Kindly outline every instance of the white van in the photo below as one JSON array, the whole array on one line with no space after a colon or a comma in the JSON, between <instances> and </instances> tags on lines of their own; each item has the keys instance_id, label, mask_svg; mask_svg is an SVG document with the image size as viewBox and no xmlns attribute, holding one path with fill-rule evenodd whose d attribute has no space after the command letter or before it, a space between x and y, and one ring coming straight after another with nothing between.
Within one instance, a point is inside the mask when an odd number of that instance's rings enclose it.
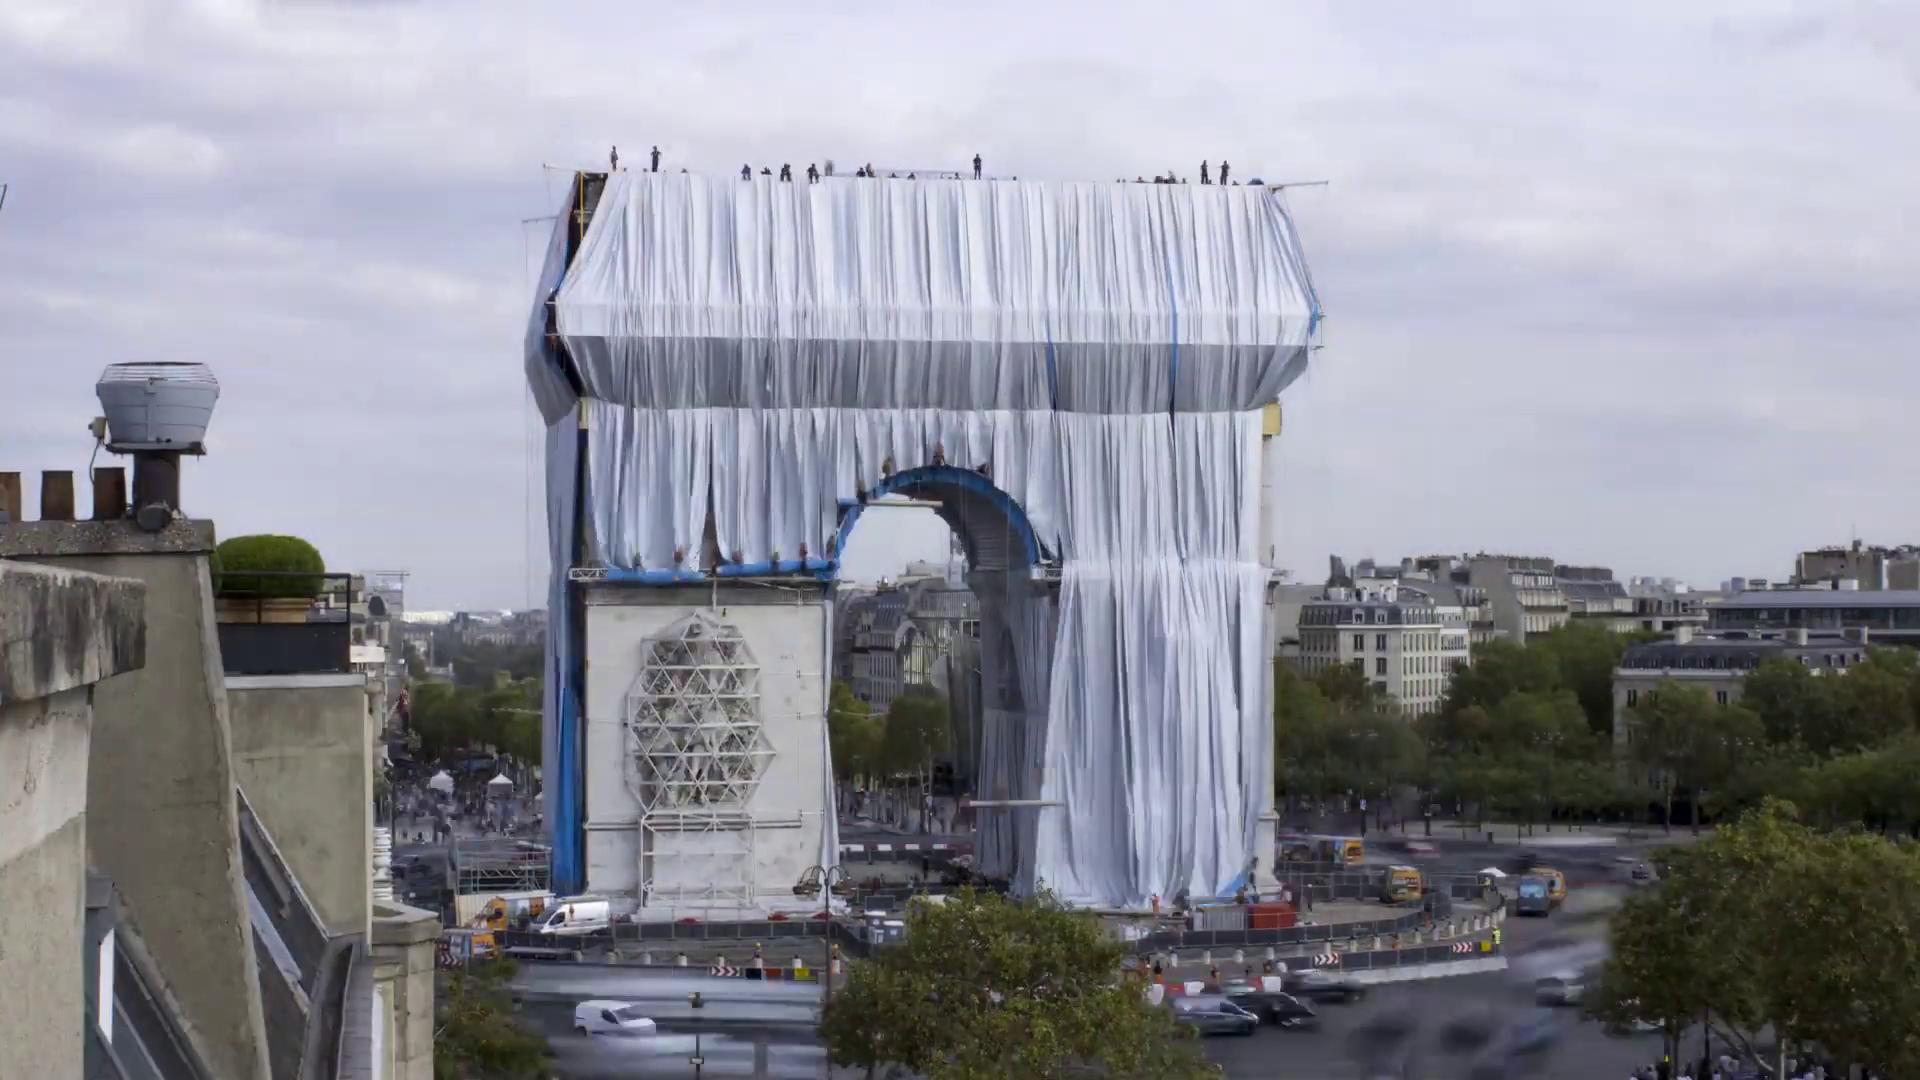
<instances>
[{"instance_id":1,"label":"white van","mask_svg":"<svg viewBox=\"0 0 1920 1080\"><path fill-rule=\"evenodd\" d=\"M545 935L560 936L582 935L605 930L610 926L610 906L606 899L579 897L557 901L536 926L538 932Z\"/></svg>"},{"instance_id":2,"label":"white van","mask_svg":"<svg viewBox=\"0 0 1920 1080\"><path fill-rule=\"evenodd\" d=\"M588 1000L576 1005L574 1024L576 1031L591 1035L600 1033L649 1036L656 1034L656 1023L646 1016L637 1005L619 1001L605 1000Z\"/></svg>"}]
</instances>

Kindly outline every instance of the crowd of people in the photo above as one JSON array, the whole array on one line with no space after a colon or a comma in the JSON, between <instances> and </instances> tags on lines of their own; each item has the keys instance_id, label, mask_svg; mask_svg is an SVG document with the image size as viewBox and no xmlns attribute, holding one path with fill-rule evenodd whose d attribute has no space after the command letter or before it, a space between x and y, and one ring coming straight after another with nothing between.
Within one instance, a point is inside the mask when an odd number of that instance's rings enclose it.
<instances>
[{"instance_id":1,"label":"crowd of people","mask_svg":"<svg viewBox=\"0 0 1920 1080\"><path fill-rule=\"evenodd\" d=\"M1231 164L1222 158L1215 170L1207 159L1200 162L1199 181L1200 185L1241 186L1241 180L1230 180ZM822 169L817 163L808 163L803 174L808 184L818 184L822 178L834 177L834 163L829 159ZM757 175L774 178L781 182L794 182L795 176L791 163L783 163L776 172L771 166L763 165ZM1170 170L1164 174L1156 174L1151 181L1138 175L1132 183L1187 184L1187 179ZM853 175L857 178L879 178L881 174L873 164L867 163L857 167ZM650 149L648 171L660 172L661 151L656 145ZM977 152L972 159L972 179L983 179L983 159ZM964 178L961 172L940 172L931 174L929 178L958 180ZM751 181L756 175L750 164L742 164L739 174L742 181ZM902 177L898 171L891 171L885 175L891 179L921 179L911 170ZM610 151L610 165L613 172L619 169L619 153L616 145ZM1262 181L1258 177L1248 182L1251 186L1262 186ZM1124 183L1124 178L1117 178L1115 182Z\"/></svg>"},{"instance_id":2,"label":"crowd of people","mask_svg":"<svg viewBox=\"0 0 1920 1080\"><path fill-rule=\"evenodd\" d=\"M1635 1071L1627 1080L1740 1080L1761 1075L1759 1071L1723 1053L1710 1063L1704 1056L1689 1065L1681 1065L1677 1069L1666 1062L1646 1065ZM1786 1072L1780 1080L1839 1080L1850 1075L1845 1068L1788 1058ZM1869 1070L1865 1075L1868 1080L1884 1080Z\"/></svg>"}]
</instances>

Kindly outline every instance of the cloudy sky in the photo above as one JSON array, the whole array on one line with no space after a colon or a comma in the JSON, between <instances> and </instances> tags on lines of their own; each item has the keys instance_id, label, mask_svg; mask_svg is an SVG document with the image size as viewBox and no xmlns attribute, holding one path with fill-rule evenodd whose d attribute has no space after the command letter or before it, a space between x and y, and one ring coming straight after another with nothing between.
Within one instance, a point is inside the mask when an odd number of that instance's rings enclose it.
<instances>
[{"instance_id":1,"label":"cloudy sky","mask_svg":"<svg viewBox=\"0 0 1920 1080\"><path fill-rule=\"evenodd\" d=\"M189 508L227 533L286 530L313 538L332 566L413 571L412 607L524 606L543 567L532 432L518 356L534 247L566 170L661 145L670 167L731 172L743 161L961 163L980 150L992 171L1032 177L1112 179L1230 158L1239 174L1332 183L1292 196L1329 319L1316 369L1286 397L1283 557L1304 578L1319 578L1330 550L1353 556L1470 549L1526 551L1711 584L1730 574L1783 575L1798 548L1847 538L1920 542L1912 480L1920 450L1920 5L1886 2L1579 5L1506 4L1316 3L1099 5L858 3L685 5L191 0L0 1L0 275L0 469L85 468L94 377L107 362L165 358L211 363L225 387L208 458L189 467ZM894 556L945 551L937 521L883 545Z\"/></svg>"}]
</instances>

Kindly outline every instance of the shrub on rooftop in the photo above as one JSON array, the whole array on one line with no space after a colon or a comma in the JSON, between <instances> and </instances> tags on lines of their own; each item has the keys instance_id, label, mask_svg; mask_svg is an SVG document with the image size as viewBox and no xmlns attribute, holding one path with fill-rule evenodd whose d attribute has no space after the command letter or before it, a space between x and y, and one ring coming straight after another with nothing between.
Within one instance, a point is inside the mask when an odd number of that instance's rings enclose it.
<instances>
[{"instance_id":1,"label":"shrub on rooftop","mask_svg":"<svg viewBox=\"0 0 1920 1080\"><path fill-rule=\"evenodd\" d=\"M298 537L272 534L257 534L230 538L220 543L214 553L213 566L216 594L226 597L263 598L314 598L321 590L325 567L321 555L310 543Z\"/></svg>"}]
</instances>

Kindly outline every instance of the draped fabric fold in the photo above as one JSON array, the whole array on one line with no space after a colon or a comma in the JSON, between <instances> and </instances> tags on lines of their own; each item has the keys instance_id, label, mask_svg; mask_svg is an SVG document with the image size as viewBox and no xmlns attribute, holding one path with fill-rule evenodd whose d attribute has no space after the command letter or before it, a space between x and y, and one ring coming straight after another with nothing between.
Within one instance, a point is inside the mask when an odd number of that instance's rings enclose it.
<instances>
[{"instance_id":1,"label":"draped fabric fold","mask_svg":"<svg viewBox=\"0 0 1920 1080\"><path fill-rule=\"evenodd\" d=\"M837 180L814 185L615 172L554 298L554 338L564 346L568 380L550 379L529 326L529 378L542 402L565 406L575 384L589 401L586 448L588 550L611 567L711 569L825 557L845 506L893 472L938 463L981 472L1016 506L1059 578L1057 596L1020 566L970 578L982 607L980 798L1041 803L977 813L980 867L1082 904L1142 906L1154 895L1213 895L1245 873L1262 809L1270 736L1264 610L1268 571L1260 562L1261 413L1304 368L1319 310L1291 218L1277 193L1255 187ZM947 507L957 529L982 529L979 492ZM720 566L701 550L709 522Z\"/></svg>"}]
</instances>

